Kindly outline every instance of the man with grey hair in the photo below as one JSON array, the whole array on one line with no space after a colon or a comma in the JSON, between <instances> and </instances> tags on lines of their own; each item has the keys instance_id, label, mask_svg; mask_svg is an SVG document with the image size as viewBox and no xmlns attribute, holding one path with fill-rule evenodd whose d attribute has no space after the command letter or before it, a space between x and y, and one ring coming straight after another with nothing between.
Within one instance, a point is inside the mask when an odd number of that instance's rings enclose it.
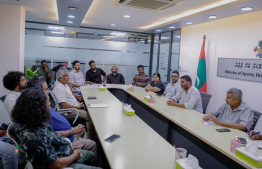
<instances>
[{"instance_id":1,"label":"man with grey hair","mask_svg":"<svg viewBox=\"0 0 262 169\"><path fill-rule=\"evenodd\" d=\"M207 121L211 121L218 125L225 127L237 129L244 131L250 131L251 127L253 123L253 119L254 115L252 109L248 104L241 100L243 95L241 90L237 88L232 88L227 91L227 95L225 100L226 102L216 110L213 111L209 113L203 117L203 120Z\"/></svg>"},{"instance_id":2,"label":"man with grey hair","mask_svg":"<svg viewBox=\"0 0 262 169\"><path fill-rule=\"evenodd\" d=\"M78 102L74 95L70 89L68 85L69 79L69 75L68 71L63 69L59 69L56 74L56 78L57 80L54 87L53 91L52 91L56 97L58 102L62 108L75 108L79 110L79 117L83 118L84 119L88 122L88 127L87 125L88 130L88 134L90 137L92 128L92 123L89 115L87 111L85 111L85 105L82 103ZM69 113L69 116L74 117L75 117L76 114L72 112L73 113Z\"/></svg>"}]
</instances>

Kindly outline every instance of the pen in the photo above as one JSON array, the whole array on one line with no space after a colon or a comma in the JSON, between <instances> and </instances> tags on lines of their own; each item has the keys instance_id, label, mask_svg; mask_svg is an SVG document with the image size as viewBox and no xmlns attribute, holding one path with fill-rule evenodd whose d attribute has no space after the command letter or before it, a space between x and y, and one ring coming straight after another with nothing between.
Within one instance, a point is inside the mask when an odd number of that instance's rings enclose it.
<instances>
[{"instance_id":1,"label":"pen","mask_svg":"<svg viewBox=\"0 0 262 169\"><path fill-rule=\"evenodd\" d=\"M260 132L255 132L253 133L251 134L253 135L260 134ZM250 135L249 132L248 135Z\"/></svg>"}]
</instances>

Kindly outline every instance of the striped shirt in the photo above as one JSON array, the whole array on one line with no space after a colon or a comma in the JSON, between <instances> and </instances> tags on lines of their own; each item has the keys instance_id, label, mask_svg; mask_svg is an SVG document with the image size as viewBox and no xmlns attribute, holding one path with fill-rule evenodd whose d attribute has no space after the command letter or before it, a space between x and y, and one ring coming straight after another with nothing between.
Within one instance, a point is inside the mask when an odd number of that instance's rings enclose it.
<instances>
[{"instance_id":1,"label":"striped shirt","mask_svg":"<svg viewBox=\"0 0 262 169\"><path fill-rule=\"evenodd\" d=\"M150 76L146 74L142 74L144 75L142 77L138 76L140 75L138 74L134 76L133 81L132 83L139 87L146 87L149 83L150 85L151 80Z\"/></svg>"},{"instance_id":2,"label":"striped shirt","mask_svg":"<svg viewBox=\"0 0 262 169\"><path fill-rule=\"evenodd\" d=\"M181 89L181 86L179 81L177 82L172 84L172 83L167 84L166 88L164 92L166 94L165 97L169 99L173 98Z\"/></svg>"}]
</instances>

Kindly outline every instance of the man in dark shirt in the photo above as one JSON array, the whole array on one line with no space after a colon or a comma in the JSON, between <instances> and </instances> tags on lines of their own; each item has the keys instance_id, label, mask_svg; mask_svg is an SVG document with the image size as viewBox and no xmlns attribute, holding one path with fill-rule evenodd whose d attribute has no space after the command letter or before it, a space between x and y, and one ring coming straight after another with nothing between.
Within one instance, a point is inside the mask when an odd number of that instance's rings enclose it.
<instances>
[{"instance_id":1,"label":"man in dark shirt","mask_svg":"<svg viewBox=\"0 0 262 169\"><path fill-rule=\"evenodd\" d=\"M52 72L50 68L48 68L48 64L46 60L42 60L41 63L41 67L39 69L37 77L41 78L45 78L46 82L48 85L48 87L51 87L51 84L50 84L53 77L52 76Z\"/></svg>"},{"instance_id":2,"label":"man in dark shirt","mask_svg":"<svg viewBox=\"0 0 262 169\"><path fill-rule=\"evenodd\" d=\"M107 76L107 83L110 84L125 84L125 80L122 74L117 72L119 71L118 70L116 66L113 66L111 70L113 72Z\"/></svg>"},{"instance_id":3,"label":"man in dark shirt","mask_svg":"<svg viewBox=\"0 0 262 169\"><path fill-rule=\"evenodd\" d=\"M96 66L95 61L91 60L89 63L90 68L86 73L86 83L89 84L105 84L104 82L107 76L105 72L101 69L100 68L96 68ZM102 82L101 75L105 76L104 77Z\"/></svg>"}]
</instances>

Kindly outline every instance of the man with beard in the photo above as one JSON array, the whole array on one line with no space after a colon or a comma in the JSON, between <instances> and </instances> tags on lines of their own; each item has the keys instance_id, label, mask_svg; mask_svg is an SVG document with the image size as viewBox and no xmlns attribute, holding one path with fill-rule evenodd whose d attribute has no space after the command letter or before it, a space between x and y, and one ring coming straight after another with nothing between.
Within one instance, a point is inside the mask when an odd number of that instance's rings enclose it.
<instances>
[{"instance_id":1,"label":"man with beard","mask_svg":"<svg viewBox=\"0 0 262 169\"><path fill-rule=\"evenodd\" d=\"M47 82L49 89L51 86L51 84L50 84L53 77L52 76L52 70L48 68L48 64L46 60L42 60L41 63L41 67L39 69L37 77L42 78L44 78L46 80L46 84Z\"/></svg>"},{"instance_id":2,"label":"man with beard","mask_svg":"<svg viewBox=\"0 0 262 169\"><path fill-rule=\"evenodd\" d=\"M176 70L172 72L171 79L172 79L172 83L167 84L167 85L164 92L163 96L169 99L173 98L181 89L181 86L179 82L179 72Z\"/></svg>"},{"instance_id":3,"label":"man with beard","mask_svg":"<svg viewBox=\"0 0 262 169\"><path fill-rule=\"evenodd\" d=\"M69 73L70 82L74 84L78 87L82 86L86 84L83 73L80 70L80 66L81 68L80 62L77 60L76 60L72 63L73 67L73 70L70 72Z\"/></svg>"},{"instance_id":4,"label":"man with beard","mask_svg":"<svg viewBox=\"0 0 262 169\"><path fill-rule=\"evenodd\" d=\"M227 91L227 95L225 100L226 102L216 110L213 111L209 113L203 117L203 120L207 121L211 121L218 125L225 127L237 129L244 131L248 131L250 130L253 123L253 120L254 114L251 107L246 103L242 101L242 97L243 95L241 90L237 88L232 88Z\"/></svg>"},{"instance_id":5,"label":"man with beard","mask_svg":"<svg viewBox=\"0 0 262 169\"><path fill-rule=\"evenodd\" d=\"M96 66L95 61L91 60L89 63L90 68L86 73L86 80L87 82L85 83L92 84L106 84L104 83L107 76L107 75L102 69L98 68L96 68ZM102 82L101 75L105 76L104 77Z\"/></svg>"},{"instance_id":6,"label":"man with beard","mask_svg":"<svg viewBox=\"0 0 262 169\"><path fill-rule=\"evenodd\" d=\"M107 84L125 84L125 80L122 74L117 72L119 71L118 70L116 66L113 66L111 70L113 72L107 76Z\"/></svg>"},{"instance_id":7,"label":"man with beard","mask_svg":"<svg viewBox=\"0 0 262 169\"><path fill-rule=\"evenodd\" d=\"M139 74L135 75L133 79L132 85L135 86L135 85L139 87L143 87L143 88L147 86L149 83L150 85L151 80L150 76L144 73L144 66L142 65L138 65L137 68Z\"/></svg>"},{"instance_id":8,"label":"man with beard","mask_svg":"<svg viewBox=\"0 0 262 169\"><path fill-rule=\"evenodd\" d=\"M26 81L23 73L18 71L10 71L4 76L3 80L3 84L5 88L11 91L6 97L4 103L4 105L9 114L11 114L12 111L17 99L21 94L23 90L24 88L25 90Z\"/></svg>"},{"instance_id":9,"label":"man with beard","mask_svg":"<svg viewBox=\"0 0 262 169\"><path fill-rule=\"evenodd\" d=\"M190 76L186 75L181 77L181 84L182 90L181 90L177 93L175 97L174 97L166 103L170 106L174 106L188 109L192 109L197 111L201 113L203 113L201 96L199 91L198 90L198 89L193 86L192 85L192 81ZM180 103L177 103L178 102Z\"/></svg>"}]
</instances>

